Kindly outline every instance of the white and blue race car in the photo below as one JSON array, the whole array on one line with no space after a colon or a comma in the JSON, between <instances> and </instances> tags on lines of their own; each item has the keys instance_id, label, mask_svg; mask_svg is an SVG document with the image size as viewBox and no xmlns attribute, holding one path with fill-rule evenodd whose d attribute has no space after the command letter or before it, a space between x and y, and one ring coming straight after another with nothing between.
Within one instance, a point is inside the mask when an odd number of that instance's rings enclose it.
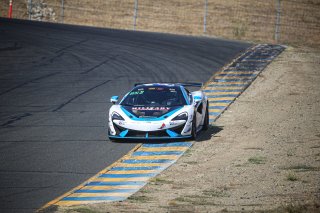
<instances>
[{"instance_id":1,"label":"white and blue race car","mask_svg":"<svg viewBox=\"0 0 320 213\"><path fill-rule=\"evenodd\" d=\"M109 111L108 131L110 140L121 139L168 139L187 138L196 139L197 133L201 130L205 130L209 127L208 100L203 91L197 91L191 92L185 87L201 87L202 83L176 83L172 84L166 83L152 83L150 84L136 84L134 88L124 96L122 100L117 105L118 96L112 96L111 101L113 104Z\"/></svg>"}]
</instances>

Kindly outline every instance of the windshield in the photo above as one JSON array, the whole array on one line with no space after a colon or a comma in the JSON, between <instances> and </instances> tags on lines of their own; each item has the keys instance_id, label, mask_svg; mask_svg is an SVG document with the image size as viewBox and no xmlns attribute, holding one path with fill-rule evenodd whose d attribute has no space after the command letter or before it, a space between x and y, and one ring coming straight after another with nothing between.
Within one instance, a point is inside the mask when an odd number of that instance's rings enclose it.
<instances>
[{"instance_id":1,"label":"windshield","mask_svg":"<svg viewBox=\"0 0 320 213\"><path fill-rule=\"evenodd\" d=\"M121 105L130 106L179 106L186 105L186 102L184 98L180 88L177 86L141 86L134 88L125 98L121 103Z\"/></svg>"}]
</instances>

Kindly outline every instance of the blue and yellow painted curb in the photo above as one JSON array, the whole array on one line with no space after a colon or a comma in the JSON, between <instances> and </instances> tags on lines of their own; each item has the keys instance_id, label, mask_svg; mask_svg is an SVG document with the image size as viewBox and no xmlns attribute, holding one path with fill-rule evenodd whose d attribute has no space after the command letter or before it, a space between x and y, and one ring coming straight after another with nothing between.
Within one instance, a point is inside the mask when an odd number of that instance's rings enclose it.
<instances>
[{"instance_id":1,"label":"blue and yellow painted curb","mask_svg":"<svg viewBox=\"0 0 320 213\"><path fill-rule=\"evenodd\" d=\"M235 101L237 97L241 95L244 90L251 84L270 62L278 56L285 48L279 45L259 44L248 49L245 53L241 55L226 66L222 68L220 72L213 76L203 89L209 100L209 117L211 123L218 119L221 114L227 109L229 105Z\"/></svg>"},{"instance_id":2,"label":"blue and yellow painted curb","mask_svg":"<svg viewBox=\"0 0 320 213\"><path fill-rule=\"evenodd\" d=\"M48 203L38 211L40 211L52 205L63 206L68 206L101 202L123 201L147 184L149 180L173 164L192 146L193 142L171 142L165 143L139 144L125 156L82 184L61 196ZM284 50L284 46L274 45L260 44L249 49L243 54L237 58L228 65L222 68L220 72L211 78L204 87L203 90L209 98L209 107L210 121L214 122L228 107L252 82L267 65Z\"/></svg>"},{"instance_id":3,"label":"blue and yellow painted curb","mask_svg":"<svg viewBox=\"0 0 320 213\"><path fill-rule=\"evenodd\" d=\"M68 206L101 202L120 201L127 199L131 195L147 184L150 178L154 177L177 161L190 146L192 146L192 142L173 142L169 143L138 144L134 150L133 150L118 161L100 172L95 176L69 192L50 202L40 209L40 211L52 205L64 206Z\"/></svg>"}]
</instances>

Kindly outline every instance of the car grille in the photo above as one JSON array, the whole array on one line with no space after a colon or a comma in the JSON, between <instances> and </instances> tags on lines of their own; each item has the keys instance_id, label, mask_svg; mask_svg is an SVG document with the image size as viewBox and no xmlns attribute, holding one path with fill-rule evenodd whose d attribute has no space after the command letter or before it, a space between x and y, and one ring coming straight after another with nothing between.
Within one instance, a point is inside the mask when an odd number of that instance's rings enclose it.
<instances>
[{"instance_id":1,"label":"car grille","mask_svg":"<svg viewBox=\"0 0 320 213\"><path fill-rule=\"evenodd\" d=\"M172 128L169 129L179 134L181 134L182 131L185 125L184 123L183 125Z\"/></svg>"},{"instance_id":2,"label":"car grille","mask_svg":"<svg viewBox=\"0 0 320 213\"><path fill-rule=\"evenodd\" d=\"M129 131L126 136L127 137L146 137L148 134L148 138L157 137L167 137L169 136L166 132L165 130L155 131L150 132L140 131L129 130Z\"/></svg>"},{"instance_id":3,"label":"car grille","mask_svg":"<svg viewBox=\"0 0 320 213\"><path fill-rule=\"evenodd\" d=\"M114 123L113 123L116 133L116 135L118 135L123 131L126 129L122 127L117 125Z\"/></svg>"}]
</instances>

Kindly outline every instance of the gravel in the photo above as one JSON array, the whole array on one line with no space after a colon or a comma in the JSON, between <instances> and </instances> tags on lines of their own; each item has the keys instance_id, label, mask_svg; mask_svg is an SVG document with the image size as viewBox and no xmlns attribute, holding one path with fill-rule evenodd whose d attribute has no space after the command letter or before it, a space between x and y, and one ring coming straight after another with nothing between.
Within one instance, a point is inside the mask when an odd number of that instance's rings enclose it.
<instances>
[{"instance_id":1,"label":"gravel","mask_svg":"<svg viewBox=\"0 0 320 213\"><path fill-rule=\"evenodd\" d=\"M161 174L140 191L124 202L106 203L78 207L60 208L57 212L81 212L84 208L97 212L240 212L261 211L268 212L320 212L320 110L320 49L314 49L302 47L288 47L278 58L265 69L253 83L214 124L207 132L203 132L199 139L190 150L175 164Z\"/></svg>"}]
</instances>

